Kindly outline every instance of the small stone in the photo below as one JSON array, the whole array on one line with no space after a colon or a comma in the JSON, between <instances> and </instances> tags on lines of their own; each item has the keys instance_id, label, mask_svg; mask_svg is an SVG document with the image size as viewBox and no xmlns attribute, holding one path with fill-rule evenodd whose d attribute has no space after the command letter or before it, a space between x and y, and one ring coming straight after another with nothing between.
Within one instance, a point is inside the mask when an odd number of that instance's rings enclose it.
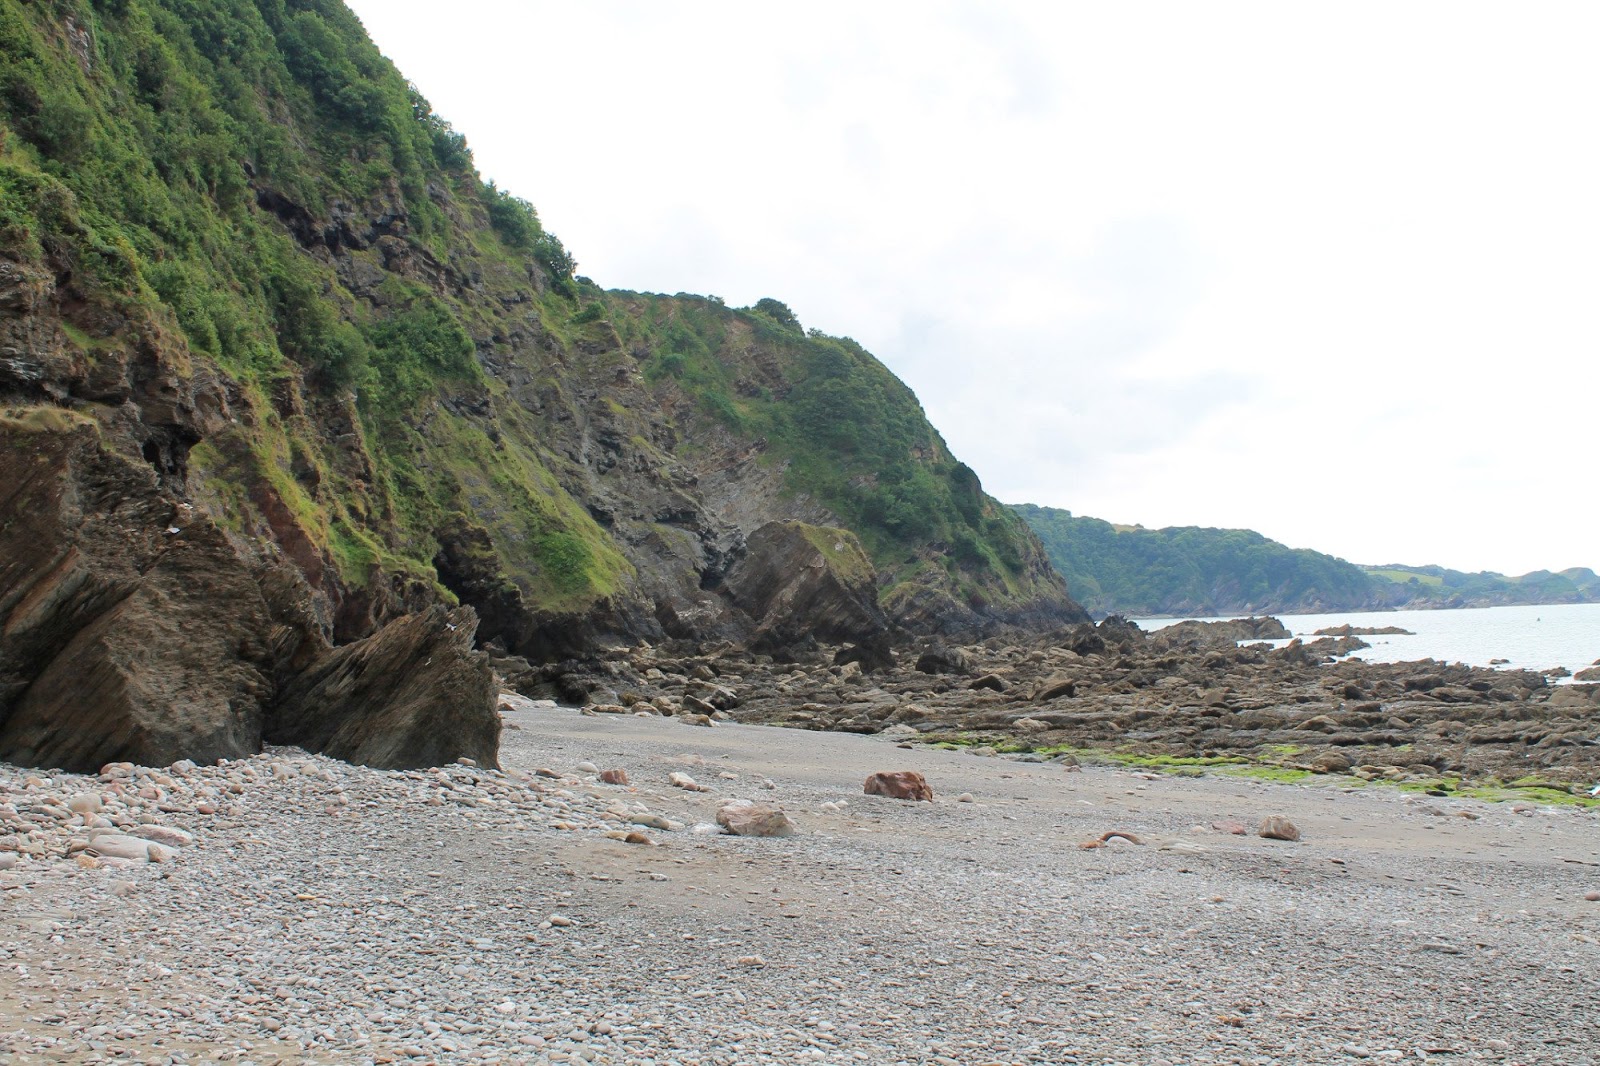
<instances>
[{"instance_id":1,"label":"small stone","mask_svg":"<svg viewBox=\"0 0 1600 1066\"><path fill-rule=\"evenodd\" d=\"M632 824L644 827L665 830L681 829L683 825L656 813L630 815L628 819Z\"/></svg>"},{"instance_id":2,"label":"small stone","mask_svg":"<svg viewBox=\"0 0 1600 1066\"><path fill-rule=\"evenodd\" d=\"M67 805L72 812L82 815L90 815L98 813L102 809L103 803L100 795L96 793L80 793L68 798Z\"/></svg>"},{"instance_id":3,"label":"small stone","mask_svg":"<svg viewBox=\"0 0 1600 1066\"><path fill-rule=\"evenodd\" d=\"M965 792L956 797L956 802L965 803L972 803L976 802L972 793L968 792Z\"/></svg>"},{"instance_id":4,"label":"small stone","mask_svg":"<svg viewBox=\"0 0 1600 1066\"><path fill-rule=\"evenodd\" d=\"M764 967L768 964L760 954L755 955L748 955L739 957L736 961L737 965L745 967L756 968Z\"/></svg>"},{"instance_id":5,"label":"small stone","mask_svg":"<svg viewBox=\"0 0 1600 1066\"><path fill-rule=\"evenodd\" d=\"M1257 835L1262 838L1280 840L1293 842L1301 839L1300 830L1286 817L1279 815L1271 815L1263 819L1257 831Z\"/></svg>"},{"instance_id":6,"label":"small stone","mask_svg":"<svg viewBox=\"0 0 1600 1066\"><path fill-rule=\"evenodd\" d=\"M696 792L705 791L704 787L697 782L690 776L681 772L670 772L668 781L674 786L687 791Z\"/></svg>"},{"instance_id":7,"label":"small stone","mask_svg":"<svg viewBox=\"0 0 1600 1066\"><path fill-rule=\"evenodd\" d=\"M630 780L625 769L607 769L598 775L603 783L621 786L629 786Z\"/></svg>"},{"instance_id":8,"label":"small stone","mask_svg":"<svg viewBox=\"0 0 1600 1066\"><path fill-rule=\"evenodd\" d=\"M18 858L17 853L8 851L4 852L0 852L0 871L8 871L13 869L17 866Z\"/></svg>"},{"instance_id":9,"label":"small stone","mask_svg":"<svg viewBox=\"0 0 1600 1066\"><path fill-rule=\"evenodd\" d=\"M1600 891L1589 891L1584 894L1584 900L1591 902L1600 902Z\"/></svg>"},{"instance_id":10,"label":"small stone","mask_svg":"<svg viewBox=\"0 0 1600 1066\"><path fill-rule=\"evenodd\" d=\"M1236 835L1246 835L1248 831L1246 826L1241 822L1229 820L1211 822L1211 828L1216 831Z\"/></svg>"},{"instance_id":11,"label":"small stone","mask_svg":"<svg viewBox=\"0 0 1600 1066\"><path fill-rule=\"evenodd\" d=\"M626 843L631 844L654 845L654 841L642 832L633 831L625 834L622 840Z\"/></svg>"},{"instance_id":12,"label":"small stone","mask_svg":"<svg viewBox=\"0 0 1600 1066\"><path fill-rule=\"evenodd\" d=\"M562 928L571 927L574 923L571 918L561 914L553 914L548 919L549 923L553 926Z\"/></svg>"},{"instance_id":13,"label":"small stone","mask_svg":"<svg viewBox=\"0 0 1600 1066\"><path fill-rule=\"evenodd\" d=\"M595 764L586 761L577 764L576 769L578 772L586 774L599 774L598 768Z\"/></svg>"}]
</instances>

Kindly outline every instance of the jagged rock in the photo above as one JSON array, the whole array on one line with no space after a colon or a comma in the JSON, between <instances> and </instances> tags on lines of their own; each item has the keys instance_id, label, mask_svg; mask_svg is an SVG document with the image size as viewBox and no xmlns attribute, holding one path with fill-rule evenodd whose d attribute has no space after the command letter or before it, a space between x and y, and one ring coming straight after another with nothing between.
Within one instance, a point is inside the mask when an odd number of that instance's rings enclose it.
<instances>
[{"instance_id":1,"label":"jagged rock","mask_svg":"<svg viewBox=\"0 0 1600 1066\"><path fill-rule=\"evenodd\" d=\"M891 669L897 664L889 632L885 632L841 649L834 657L834 665L842 665L853 662L858 664L865 673L879 672Z\"/></svg>"},{"instance_id":2,"label":"jagged rock","mask_svg":"<svg viewBox=\"0 0 1600 1066\"><path fill-rule=\"evenodd\" d=\"M219 527L160 491L153 468L105 450L94 427L63 411L45 408L0 422L0 591L0 759L88 772L116 760L161 766L185 757L207 762L259 751L264 714L278 662L292 661L304 643L321 647L321 636L274 614L255 569L239 557Z\"/></svg>"},{"instance_id":3,"label":"jagged rock","mask_svg":"<svg viewBox=\"0 0 1600 1066\"><path fill-rule=\"evenodd\" d=\"M931 802L934 798L931 788L922 774L915 771L876 772L867 778L864 784L864 794L877 795L895 799Z\"/></svg>"},{"instance_id":4,"label":"jagged rock","mask_svg":"<svg viewBox=\"0 0 1600 1066\"><path fill-rule=\"evenodd\" d=\"M787 521L766 524L749 536L746 554L728 572L723 582L736 604L758 623L751 645L757 649L780 648L812 640L865 642L876 640L889 629L888 620L877 604L876 572L854 535L848 531Z\"/></svg>"},{"instance_id":5,"label":"jagged rock","mask_svg":"<svg viewBox=\"0 0 1600 1066\"><path fill-rule=\"evenodd\" d=\"M934 645L923 652L916 661L915 670L925 674L950 674L969 676L972 672L972 659L964 650L940 645Z\"/></svg>"},{"instance_id":6,"label":"jagged rock","mask_svg":"<svg viewBox=\"0 0 1600 1066\"><path fill-rule=\"evenodd\" d=\"M1036 702L1043 702L1061 697L1070 697L1074 695L1077 683L1076 679L1058 675L1047 679L1039 683L1032 698Z\"/></svg>"},{"instance_id":7,"label":"jagged rock","mask_svg":"<svg viewBox=\"0 0 1600 1066\"><path fill-rule=\"evenodd\" d=\"M496 688L487 656L471 647L477 618L470 608L447 609L438 606L391 623L370 637L335 650L285 687L267 723L266 738L273 743L294 744L352 762L393 769L440 765L466 756L485 766L497 767L500 726L496 708Z\"/></svg>"},{"instance_id":8,"label":"jagged rock","mask_svg":"<svg viewBox=\"0 0 1600 1066\"><path fill-rule=\"evenodd\" d=\"M967 687L971 690L988 690L1003 693L1009 690L1009 684L997 674L989 673L973 680Z\"/></svg>"}]
</instances>

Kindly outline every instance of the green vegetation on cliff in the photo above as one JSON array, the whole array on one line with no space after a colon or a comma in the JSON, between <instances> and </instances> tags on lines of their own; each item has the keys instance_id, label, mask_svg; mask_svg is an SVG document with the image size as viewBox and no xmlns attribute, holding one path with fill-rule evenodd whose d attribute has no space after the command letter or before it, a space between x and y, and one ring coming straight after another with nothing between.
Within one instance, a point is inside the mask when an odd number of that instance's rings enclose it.
<instances>
[{"instance_id":1,"label":"green vegetation on cliff","mask_svg":"<svg viewBox=\"0 0 1600 1066\"><path fill-rule=\"evenodd\" d=\"M433 599L463 597L486 614L485 634L540 651L542 619L606 616L593 626L644 635L664 616L663 599L698 602L752 523L796 516L849 526L873 557L887 596L910 584L967 611L1070 613L1075 609L1031 534L953 458L908 389L855 342L806 331L777 299L739 310L713 299L605 292L574 274L576 262L525 201L479 177L466 142L385 59L339 0L0 0L0 288L24 317L13 334L24 355L0 364L0 400L58 403L98 419L113 445L155 464L169 490L212 510L242 545L267 545L294 561L348 635ZM722 502L700 486L738 455L750 455L784 498L724 529Z\"/></svg>"},{"instance_id":2,"label":"green vegetation on cliff","mask_svg":"<svg viewBox=\"0 0 1600 1066\"><path fill-rule=\"evenodd\" d=\"M1053 563L1065 575L1078 600L1092 612L1143 616L1224 615L1242 612L1307 611L1382 607L1383 601L1373 594L1374 582L1357 566L1314 551L1291 549L1251 531L1185 527L1154 530L1121 526L1057 509L1025 504L1014 507L1040 538Z\"/></svg>"},{"instance_id":3,"label":"green vegetation on cliff","mask_svg":"<svg viewBox=\"0 0 1600 1066\"><path fill-rule=\"evenodd\" d=\"M1552 574L1544 570L1515 578L1489 573L1469 574L1437 567L1364 567L1312 550L1289 548L1250 530L1185 527L1150 529L1118 525L1058 509L1021 503L1013 508L1032 528L1082 604L1092 612L1142 616L1223 616L1249 612L1309 613L1410 608L1482 606L1521 603L1600 602L1600 581L1591 570L1575 569Z\"/></svg>"}]
</instances>

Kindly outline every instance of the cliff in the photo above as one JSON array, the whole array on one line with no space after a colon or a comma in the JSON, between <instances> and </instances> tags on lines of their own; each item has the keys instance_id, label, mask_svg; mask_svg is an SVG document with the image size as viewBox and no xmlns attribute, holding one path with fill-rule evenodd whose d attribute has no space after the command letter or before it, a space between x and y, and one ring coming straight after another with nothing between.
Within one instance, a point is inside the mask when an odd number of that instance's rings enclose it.
<instances>
[{"instance_id":1,"label":"cliff","mask_svg":"<svg viewBox=\"0 0 1600 1066\"><path fill-rule=\"evenodd\" d=\"M296 638L246 657L252 708L227 735L246 749L284 693L311 691L304 672L336 669L322 657L436 607L474 609L478 643L540 662L588 654L609 643L670 639L869 639L893 627L977 635L1007 625L1051 625L1084 617L1032 534L952 456L909 390L855 342L806 330L778 300L736 310L710 298L605 291L574 273L574 260L527 203L480 179L463 138L379 55L352 14L335 0L60 0L47 4L0 0L0 409L0 441L23 463L43 459L63 486L111 471L159 530L169 510L205 525L208 549L243 584L173 606L176 632L214 628L223 598L255 602ZM728 575L782 572L822 538L844 545L850 573L816 588L751 598ZM15 670L0 694L0 726L94 617L64 616L26 652L0 643ZM68 551L114 553L115 542L89 545L102 505L72 497L84 525L51 525L37 565ZM1 612L37 574L9 568ZM20 536L28 505L11 498L0 521Z\"/></svg>"}]
</instances>

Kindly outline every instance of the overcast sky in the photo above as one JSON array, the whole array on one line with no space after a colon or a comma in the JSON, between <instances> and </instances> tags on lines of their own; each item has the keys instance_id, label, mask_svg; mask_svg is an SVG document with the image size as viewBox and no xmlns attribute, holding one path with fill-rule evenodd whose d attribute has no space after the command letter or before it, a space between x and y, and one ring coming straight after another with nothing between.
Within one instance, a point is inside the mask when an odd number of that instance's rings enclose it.
<instances>
[{"instance_id":1,"label":"overcast sky","mask_svg":"<svg viewBox=\"0 0 1600 1066\"><path fill-rule=\"evenodd\" d=\"M352 0L378 44L468 138L483 174L531 201L593 279L607 287L716 294L739 306L769 295L787 301L805 325L862 341L918 393L932 421L993 494L1131 524L1237 526L1362 562L1429 563L1506 572L1600 564L1595 468L1600 416L1600 4L1426 3L737 3Z\"/></svg>"}]
</instances>

